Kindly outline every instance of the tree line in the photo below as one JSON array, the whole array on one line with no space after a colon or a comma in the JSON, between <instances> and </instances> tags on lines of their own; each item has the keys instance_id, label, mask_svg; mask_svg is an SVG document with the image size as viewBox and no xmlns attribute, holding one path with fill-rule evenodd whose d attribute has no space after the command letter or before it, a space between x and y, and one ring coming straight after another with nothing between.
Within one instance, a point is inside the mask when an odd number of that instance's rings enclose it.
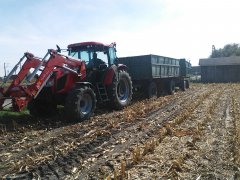
<instances>
[{"instance_id":1,"label":"tree line","mask_svg":"<svg viewBox=\"0 0 240 180\"><path fill-rule=\"evenodd\" d=\"M236 43L232 43L234 44L228 44L224 46L225 47L219 49L215 49L214 45L213 47L212 54L211 53L210 58L225 57L236 56L240 56L240 45Z\"/></svg>"}]
</instances>

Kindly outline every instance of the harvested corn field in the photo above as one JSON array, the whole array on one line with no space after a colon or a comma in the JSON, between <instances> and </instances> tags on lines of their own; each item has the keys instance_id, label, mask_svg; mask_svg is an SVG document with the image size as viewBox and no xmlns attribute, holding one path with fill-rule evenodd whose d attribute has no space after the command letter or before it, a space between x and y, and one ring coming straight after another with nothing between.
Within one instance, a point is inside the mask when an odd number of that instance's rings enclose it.
<instances>
[{"instance_id":1,"label":"harvested corn field","mask_svg":"<svg viewBox=\"0 0 240 180\"><path fill-rule=\"evenodd\" d=\"M101 109L90 120L75 124L67 124L61 119L61 115L52 119L33 119L26 114L19 117L3 116L0 123L1 132L0 143L0 177L22 179L67 179L240 179L240 84L194 84L185 92L179 91L173 95L161 97L151 100L136 101L122 111L109 112Z\"/></svg>"}]
</instances>

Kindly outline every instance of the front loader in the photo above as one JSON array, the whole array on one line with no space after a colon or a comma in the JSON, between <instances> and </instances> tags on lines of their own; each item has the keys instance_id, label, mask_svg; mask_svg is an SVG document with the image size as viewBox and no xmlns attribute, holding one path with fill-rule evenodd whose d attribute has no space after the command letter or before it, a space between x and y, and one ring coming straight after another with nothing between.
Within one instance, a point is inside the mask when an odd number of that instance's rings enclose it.
<instances>
[{"instance_id":1,"label":"front loader","mask_svg":"<svg viewBox=\"0 0 240 180\"><path fill-rule=\"evenodd\" d=\"M115 44L105 45L101 43L91 42L85 42L83 43L72 44L68 46L68 56L62 54L58 51L51 49L46 54L43 59L38 58L30 53L25 53L24 55L6 78L3 83L4 84L8 81L16 70L20 63L26 59L21 69L9 86L5 87L3 84L0 89L0 107L2 110L5 99L11 99L13 111L20 111L27 107L31 115L38 117L47 117L55 115L57 111L57 105L63 105L66 118L70 121L80 121L88 118L93 115L97 103L105 105L110 105L116 109L121 109L130 103L132 96L132 84L131 79L127 72L127 67L117 63ZM108 62L94 67L87 66L93 62L91 62L94 53L97 53Z\"/></svg>"},{"instance_id":2,"label":"front loader","mask_svg":"<svg viewBox=\"0 0 240 180\"><path fill-rule=\"evenodd\" d=\"M41 60L38 58L34 57L34 55L28 52L24 54L24 55L19 61L8 75L6 78L4 78L3 82L0 88L0 107L2 110L3 106L3 105L6 99L11 99L12 101L12 109L15 111L20 111L26 106L28 102L30 97L21 98L21 94L17 94L22 92L21 91L21 90L26 91L27 94L28 92L25 86L20 86L20 85L28 73L31 68L35 68L40 64ZM15 79L13 79L10 85L6 85L6 87L4 86L11 78L14 73L18 69L19 65L25 60L24 65L23 63L22 67L17 75L15 75Z\"/></svg>"}]
</instances>

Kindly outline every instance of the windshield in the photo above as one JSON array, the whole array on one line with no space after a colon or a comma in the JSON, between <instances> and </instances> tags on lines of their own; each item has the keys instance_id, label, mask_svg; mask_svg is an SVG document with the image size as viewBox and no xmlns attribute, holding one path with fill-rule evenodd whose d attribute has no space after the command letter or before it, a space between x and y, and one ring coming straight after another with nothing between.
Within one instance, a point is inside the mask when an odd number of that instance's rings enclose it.
<instances>
[{"instance_id":1,"label":"windshield","mask_svg":"<svg viewBox=\"0 0 240 180\"><path fill-rule=\"evenodd\" d=\"M79 54L79 59L81 59L85 61L85 62L89 62L89 52L87 51L80 51Z\"/></svg>"},{"instance_id":2,"label":"windshield","mask_svg":"<svg viewBox=\"0 0 240 180\"><path fill-rule=\"evenodd\" d=\"M70 50L69 52L69 56L79 59L84 60L86 63L87 65L93 58L93 53L96 52L97 54L97 58L102 60L103 61L108 65L108 52L98 51L92 51L91 49L89 50L84 50L80 49L82 50Z\"/></svg>"},{"instance_id":3,"label":"windshield","mask_svg":"<svg viewBox=\"0 0 240 180\"><path fill-rule=\"evenodd\" d=\"M90 52L86 51L79 51L73 50L75 51L69 51L69 56L79 59L86 61L84 62L89 62L90 57L90 55L91 57Z\"/></svg>"},{"instance_id":4,"label":"windshield","mask_svg":"<svg viewBox=\"0 0 240 180\"><path fill-rule=\"evenodd\" d=\"M76 51L71 51L70 53L69 51L69 56L79 59L78 54L78 52Z\"/></svg>"}]
</instances>

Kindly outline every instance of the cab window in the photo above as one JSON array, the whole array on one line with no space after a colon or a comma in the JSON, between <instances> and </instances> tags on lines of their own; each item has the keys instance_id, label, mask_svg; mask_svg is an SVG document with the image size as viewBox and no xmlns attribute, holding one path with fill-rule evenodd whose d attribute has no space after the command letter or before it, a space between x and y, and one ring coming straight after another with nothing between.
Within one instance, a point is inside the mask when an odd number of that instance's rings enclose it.
<instances>
[{"instance_id":1,"label":"cab window","mask_svg":"<svg viewBox=\"0 0 240 180\"><path fill-rule=\"evenodd\" d=\"M100 51L95 53L97 53L97 58L103 60L107 65L108 63L108 58L106 53Z\"/></svg>"}]
</instances>

